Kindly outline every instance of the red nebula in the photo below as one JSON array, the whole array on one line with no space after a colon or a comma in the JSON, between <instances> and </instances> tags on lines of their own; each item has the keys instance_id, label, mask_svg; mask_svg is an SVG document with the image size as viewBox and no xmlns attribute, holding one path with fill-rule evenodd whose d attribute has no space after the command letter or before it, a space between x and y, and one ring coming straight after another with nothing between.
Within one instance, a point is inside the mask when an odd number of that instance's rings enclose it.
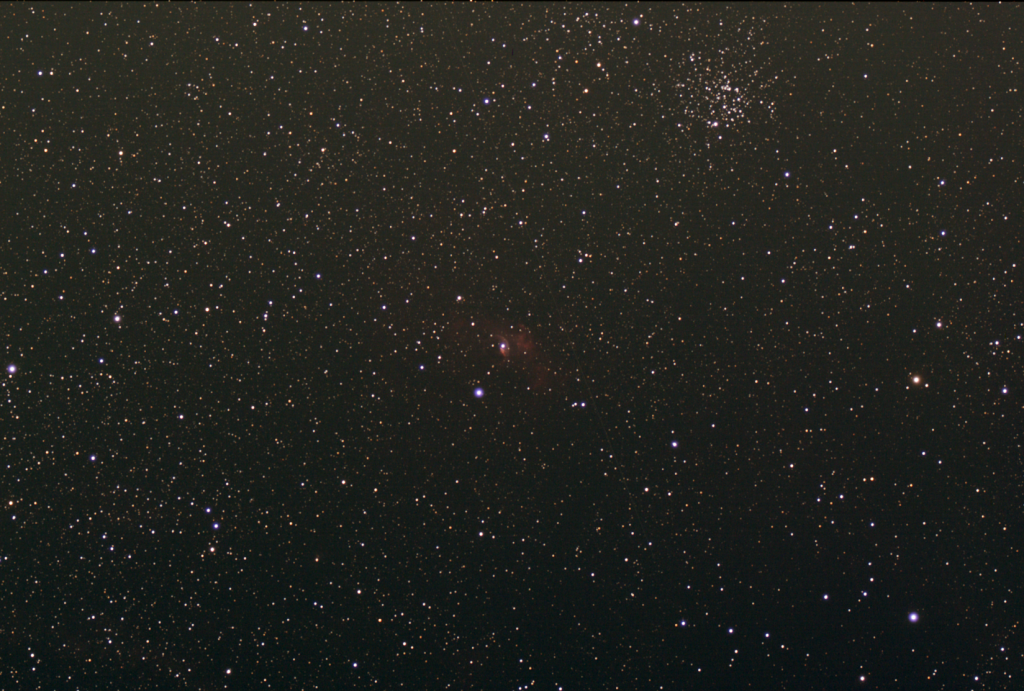
<instances>
[{"instance_id":1,"label":"red nebula","mask_svg":"<svg viewBox=\"0 0 1024 691\"><path fill-rule=\"evenodd\" d=\"M551 358L536 342L530 328L521 323L505 322L488 317L473 318L461 316L452 320L446 329L442 341L446 351L444 357L450 368L477 380L484 376L506 370L516 374L530 392L543 393L552 391L561 381L561 377Z\"/></svg>"}]
</instances>

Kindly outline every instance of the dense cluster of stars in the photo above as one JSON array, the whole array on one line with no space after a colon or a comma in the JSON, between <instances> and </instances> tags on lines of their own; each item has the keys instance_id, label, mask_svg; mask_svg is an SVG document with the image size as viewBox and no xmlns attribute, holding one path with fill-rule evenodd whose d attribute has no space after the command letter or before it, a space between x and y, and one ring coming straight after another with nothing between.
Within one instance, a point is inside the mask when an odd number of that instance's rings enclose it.
<instances>
[{"instance_id":1,"label":"dense cluster of stars","mask_svg":"<svg viewBox=\"0 0 1024 691\"><path fill-rule=\"evenodd\" d=\"M923 688L1015 688L1024 672L1020 591L1022 311L1022 11L1014 7L835 7L359 5L15 5L3 10L0 117L7 125L0 162L5 207L0 292L2 515L0 688Z\"/></svg>"}]
</instances>

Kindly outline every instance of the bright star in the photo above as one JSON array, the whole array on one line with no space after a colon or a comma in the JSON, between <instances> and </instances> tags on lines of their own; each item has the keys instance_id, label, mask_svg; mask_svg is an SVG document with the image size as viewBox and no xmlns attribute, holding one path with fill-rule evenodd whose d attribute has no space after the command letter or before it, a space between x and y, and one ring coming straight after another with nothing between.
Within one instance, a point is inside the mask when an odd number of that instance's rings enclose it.
<instances>
[{"instance_id":1,"label":"bright star","mask_svg":"<svg viewBox=\"0 0 1024 691\"><path fill-rule=\"evenodd\" d=\"M485 392L483 388L479 387L477 387L474 391L474 396L479 399L483 397Z\"/></svg>"}]
</instances>

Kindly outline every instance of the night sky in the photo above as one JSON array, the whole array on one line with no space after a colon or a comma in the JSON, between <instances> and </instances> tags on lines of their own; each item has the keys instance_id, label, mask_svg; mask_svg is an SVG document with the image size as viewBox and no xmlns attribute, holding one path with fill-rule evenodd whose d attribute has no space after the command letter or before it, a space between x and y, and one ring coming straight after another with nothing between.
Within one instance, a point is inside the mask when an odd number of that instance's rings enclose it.
<instances>
[{"instance_id":1,"label":"night sky","mask_svg":"<svg viewBox=\"0 0 1024 691\"><path fill-rule=\"evenodd\" d=\"M1024 683L1024 415L1024 136L1024 11L1017 6L323 5L5 5L0 8L0 670L0 689L1013 689Z\"/></svg>"}]
</instances>

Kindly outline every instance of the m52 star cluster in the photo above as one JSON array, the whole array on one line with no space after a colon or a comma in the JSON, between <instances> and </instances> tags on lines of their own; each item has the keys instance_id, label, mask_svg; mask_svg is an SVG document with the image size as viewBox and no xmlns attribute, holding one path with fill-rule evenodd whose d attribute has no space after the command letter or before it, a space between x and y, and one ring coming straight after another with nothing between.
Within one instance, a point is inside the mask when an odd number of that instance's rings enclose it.
<instances>
[{"instance_id":1,"label":"m52 star cluster","mask_svg":"<svg viewBox=\"0 0 1024 691\"><path fill-rule=\"evenodd\" d=\"M0 189L5 221L0 241L0 464L1 689L626 689L1011 689L1021 685L1022 361L1024 14L1016 5L840 6L356 4L10 4L0 9Z\"/></svg>"}]
</instances>

